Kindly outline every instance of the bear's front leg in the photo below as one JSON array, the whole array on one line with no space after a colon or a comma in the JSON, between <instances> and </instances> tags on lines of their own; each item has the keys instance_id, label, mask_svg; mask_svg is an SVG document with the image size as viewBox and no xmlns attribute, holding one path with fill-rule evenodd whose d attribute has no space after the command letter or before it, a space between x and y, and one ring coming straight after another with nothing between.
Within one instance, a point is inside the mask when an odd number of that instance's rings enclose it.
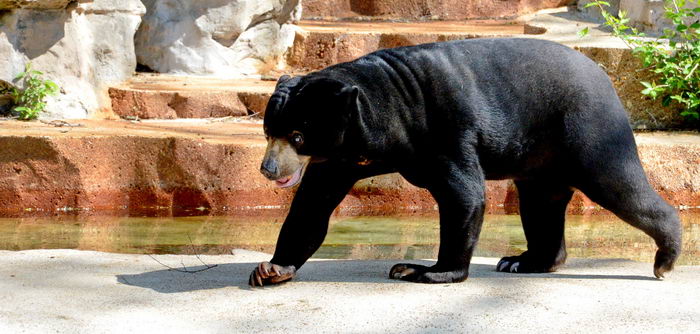
<instances>
[{"instance_id":1,"label":"bear's front leg","mask_svg":"<svg viewBox=\"0 0 700 334\"><path fill-rule=\"evenodd\" d=\"M297 270L306 262L321 245L326 235L330 216L354 184L359 178L357 173L340 164L328 162L310 164L291 204L290 211L283 225L279 235L274 255L270 262L264 262L258 265L249 277L249 285L254 286L261 286L281 283L292 279L295 275Z\"/></svg>"},{"instance_id":2,"label":"bear's front leg","mask_svg":"<svg viewBox=\"0 0 700 334\"><path fill-rule=\"evenodd\" d=\"M484 187L484 175L477 161L467 161L463 165L449 162L445 169L435 171L431 174L442 178L427 183L426 187L431 193L438 204L440 219L440 244L437 264L430 267L420 265L403 263L393 266L389 273L390 278L422 283L445 283L460 282L467 279L469 266L473 251L476 246L483 220L485 206Z\"/></svg>"}]
</instances>

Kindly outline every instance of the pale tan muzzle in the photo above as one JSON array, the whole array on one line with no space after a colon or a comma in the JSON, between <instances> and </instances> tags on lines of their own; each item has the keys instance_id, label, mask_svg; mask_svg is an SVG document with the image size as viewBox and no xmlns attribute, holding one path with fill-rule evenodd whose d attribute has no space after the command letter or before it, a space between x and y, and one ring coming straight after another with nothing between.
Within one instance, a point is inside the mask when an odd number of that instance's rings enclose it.
<instances>
[{"instance_id":1,"label":"pale tan muzzle","mask_svg":"<svg viewBox=\"0 0 700 334\"><path fill-rule=\"evenodd\" d=\"M287 139L283 138L271 138L268 138L266 152L260 170L267 178L276 182L279 187L290 187L298 183L302 177L310 158L309 156L298 155L295 149Z\"/></svg>"}]
</instances>

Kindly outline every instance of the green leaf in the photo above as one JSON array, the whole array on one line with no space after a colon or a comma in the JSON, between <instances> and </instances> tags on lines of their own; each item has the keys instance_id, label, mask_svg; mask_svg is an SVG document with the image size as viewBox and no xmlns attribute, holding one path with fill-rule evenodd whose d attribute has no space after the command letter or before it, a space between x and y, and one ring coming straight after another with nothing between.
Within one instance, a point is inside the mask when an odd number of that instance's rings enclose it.
<instances>
[{"instance_id":1,"label":"green leaf","mask_svg":"<svg viewBox=\"0 0 700 334\"><path fill-rule=\"evenodd\" d=\"M585 27L577 32L577 35L580 37L578 38L582 38L588 35L589 33L589 27Z\"/></svg>"},{"instance_id":2,"label":"green leaf","mask_svg":"<svg viewBox=\"0 0 700 334\"><path fill-rule=\"evenodd\" d=\"M691 118L696 120L700 119L700 113L693 111L684 111L680 113L682 114L681 115L685 117Z\"/></svg>"},{"instance_id":3,"label":"green leaf","mask_svg":"<svg viewBox=\"0 0 700 334\"><path fill-rule=\"evenodd\" d=\"M684 24L679 24L676 26L676 30L680 32L687 30L689 28Z\"/></svg>"}]
</instances>

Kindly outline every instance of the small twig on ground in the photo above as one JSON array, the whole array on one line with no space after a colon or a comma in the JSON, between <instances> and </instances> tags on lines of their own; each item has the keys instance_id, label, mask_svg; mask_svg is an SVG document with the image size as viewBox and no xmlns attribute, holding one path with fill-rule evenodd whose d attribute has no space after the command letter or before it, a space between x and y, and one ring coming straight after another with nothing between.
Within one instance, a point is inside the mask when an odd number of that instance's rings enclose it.
<instances>
[{"instance_id":1,"label":"small twig on ground","mask_svg":"<svg viewBox=\"0 0 700 334\"><path fill-rule=\"evenodd\" d=\"M204 266L209 267L211 266L210 265L205 263L200 257L198 253L197 255L194 251L193 242L189 234L187 234L188 238L190 242L190 246L192 247L193 251L193 253L195 253L196 258L197 258ZM213 267L217 266L218 265L214 265L210 267Z\"/></svg>"},{"instance_id":2,"label":"small twig on ground","mask_svg":"<svg viewBox=\"0 0 700 334\"><path fill-rule=\"evenodd\" d=\"M244 116L229 116L218 118L211 118L207 121L210 123L223 123L232 122L234 123L244 121L248 121L252 119L259 118L260 113L259 112L255 112Z\"/></svg>"},{"instance_id":3,"label":"small twig on ground","mask_svg":"<svg viewBox=\"0 0 700 334\"><path fill-rule=\"evenodd\" d=\"M78 123L70 123L63 120L56 120L48 121L42 120L39 122L57 127L82 127L83 125L84 124Z\"/></svg>"},{"instance_id":4,"label":"small twig on ground","mask_svg":"<svg viewBox=\"0 0 700 334\"><path fill-rule=\"evenodd\" d=\"M141 122L141 121L140 117L136 116L124 116L123 119L129 121L133 123L136 122Z\"/></svg>"},{"instance_id":5,"label":"small twig on ground","mask_svg":"<svg viewBox=\"0 0 700 334\"><path fill-rule=\"evenodd\" d=\"M218 266L217 264L211 265L208 264L203 261L198 254L195 254L195 257L206 267L201 269L195 270L188 269L185 265L183 260L181 258L181 264L184 269L175 268L167 265L163 263L150 254L147 255L161 265L165 267L169 270L186 273L196 273L208 270ZM188 233L188 238L190 242L190 246L194 249L192 239Z\"/></svg>"},{"instance_id":6,"label":"small twig on ground","mask_svg":"<svg viewBox=\"0 0 700 334\"><path fill-rule=\"evenodd\" d=\"M219 266L217 265L206 265L206 267L201 269L195 270L191 270L186 268L184 269L175 268L167 265L161 262L149 253L148 256L161 265L165 267L169 270L186 273L196 273L204 271Z\"/></svg>"}]
</instances>

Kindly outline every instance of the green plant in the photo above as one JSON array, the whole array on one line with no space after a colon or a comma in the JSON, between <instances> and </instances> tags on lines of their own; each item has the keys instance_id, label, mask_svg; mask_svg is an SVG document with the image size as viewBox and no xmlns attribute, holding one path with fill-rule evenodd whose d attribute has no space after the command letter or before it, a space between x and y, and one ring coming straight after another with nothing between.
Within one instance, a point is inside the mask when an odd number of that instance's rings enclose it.
<instances>
[{"instance_id":1,"label":"green plant","mask_svg":"<svg viewBox=\"0 0 700 334\"><path fill-rule=\"evenodd\" d=\"M607 26L613 29L613 35L620 38L632 49L634 54L642 61L645 68L656 74L658 81L647 82L643 81L639 83L643 86L641 93L653 99L661 98L663 106L667 106L674 102L679 103L682 107L681 115L694 120L700 120L700 23L696 18L700 18L700 8L689 8L685 5L689 3L698 4L700 0L665 0L665 15L673 24L674 29L664 29L663 34L656 38L650 38L635 28L628 25L630 20L625 11L620 11L617 17L609 13L605 8L611 5L605 1L596 1L589 3L584 7L597 6L600 10ZM588 34L588 27L578 33L582 37Z\"/></svg>"},{"instance_id":2,"label":"green plant","mask_svg":"<svg viewBox=\"0 0 700 334\"><path fill-rule=\"evenodd\" d=\"M15 104L14 111L19 112L19 119L24 120L36 119L40 113L44 111L46 104L45 100L48 96L57 94L59 90L59 86L50 80L43 80L43 72L31 69L31 63L27 63L25 67L25 71L19 74L14 80L24 80L24 89L20 89L14 88L12 94Z\"/></svg>"}]
</instances>

